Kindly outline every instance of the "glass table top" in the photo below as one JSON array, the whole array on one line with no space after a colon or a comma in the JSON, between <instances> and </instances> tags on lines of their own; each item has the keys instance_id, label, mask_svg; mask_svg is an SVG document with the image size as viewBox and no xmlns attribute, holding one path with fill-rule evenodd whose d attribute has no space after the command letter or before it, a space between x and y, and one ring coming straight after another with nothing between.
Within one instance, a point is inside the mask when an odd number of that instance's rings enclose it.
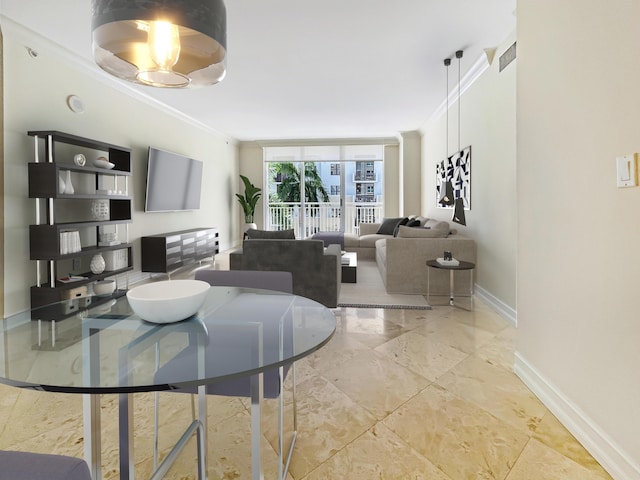
<instances>
[{"instance_id":1,"label":"glass table top","mask_svg":"<svg viewBox=\"0 0 640 480\"><path fill-rule=\"evenodd\" d=\"M196 315L180 322L168 324L156 324L144 321L134 314L125 296L94 306L90 304L83 310L60 320L51 320L53 312L65 311L66 303L62 302L8 317L0 325L0 382L19 387L71 393L121 393L166 390L207 384L257 373L289 363L305 356L327 343L335 331L336 321L332 311L316 302L303 297L270 291L229 287L211 287L205 303Z\"/></svg>"}]
</instances>

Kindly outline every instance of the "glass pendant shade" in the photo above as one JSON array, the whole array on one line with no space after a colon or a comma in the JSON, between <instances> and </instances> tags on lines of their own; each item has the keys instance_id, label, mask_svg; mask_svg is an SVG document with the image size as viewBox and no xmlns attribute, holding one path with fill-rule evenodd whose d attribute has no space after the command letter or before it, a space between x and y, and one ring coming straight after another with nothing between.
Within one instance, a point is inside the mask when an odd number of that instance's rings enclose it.
<instances>
[{"instance_id":1,"label":"glass pendant shade","mask_svg":"<svg viewBox=\"0 0 640 480\"><path fill-rule=\"evenodd\" d=\"M133 82L158 87L197 87L215 84L223 79L226 73L226 10L223 0L92 0L92 42L94 59L102 69L115 76Z\"/></svg>"}]
</instances>

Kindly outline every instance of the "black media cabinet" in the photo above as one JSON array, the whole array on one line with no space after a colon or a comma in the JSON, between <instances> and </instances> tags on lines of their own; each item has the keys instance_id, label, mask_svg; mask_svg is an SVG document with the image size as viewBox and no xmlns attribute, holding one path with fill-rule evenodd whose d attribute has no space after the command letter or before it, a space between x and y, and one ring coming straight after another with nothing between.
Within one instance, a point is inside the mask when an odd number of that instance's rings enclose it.
<instances>
[{"instance_id":1,"label":"black media cabinet","mask_svg":"<svg viewBox=\"0 0 640 480\"><path fill-rule=\"evenodd\" d=\"M181 268L201 261L208 258L213 258L219 251L218 229L214 228L198 228L187 230L141 237L141 268L142 272L171 273Z\"/></svg>"}]
</instances>

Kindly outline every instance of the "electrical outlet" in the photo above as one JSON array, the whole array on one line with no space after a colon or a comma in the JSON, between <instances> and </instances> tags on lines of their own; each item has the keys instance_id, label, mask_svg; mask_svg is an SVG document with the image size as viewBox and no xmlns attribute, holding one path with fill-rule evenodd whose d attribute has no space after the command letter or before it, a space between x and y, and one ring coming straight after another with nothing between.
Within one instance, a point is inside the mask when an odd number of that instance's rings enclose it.
<instances>
[{"instance_id":1,"label":"electrical outlet","mask_svg":"<svg viewBox=\"0 0 640 480\"><path fill-rule=\"evenodd\" d=\"M75 257L77 258L73 258L72 263L72 269L75 274L76 272L80 270L82 265L81 258Z\"/></svg>"}]
</instances>

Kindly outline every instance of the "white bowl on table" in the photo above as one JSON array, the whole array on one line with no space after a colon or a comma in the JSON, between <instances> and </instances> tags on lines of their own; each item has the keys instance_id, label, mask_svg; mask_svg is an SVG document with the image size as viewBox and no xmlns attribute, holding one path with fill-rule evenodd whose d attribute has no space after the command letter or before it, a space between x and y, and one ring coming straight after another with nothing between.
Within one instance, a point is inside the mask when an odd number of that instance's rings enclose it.
<instances>
[{"instance_id":1,"label":"white bowl on table","mask_svg":"<svg viewBox=\"0 0 640 480\"><path fill-rule=\"evenodd\" d=\"M138 316L144 320L155 323L171 323L183 320L192 316L199 310L206 298L210 287L209 283L198 280L165 280L146 284L135 287L127 292L127 298L132 309Z\"/></svg>"}]
</instances>

